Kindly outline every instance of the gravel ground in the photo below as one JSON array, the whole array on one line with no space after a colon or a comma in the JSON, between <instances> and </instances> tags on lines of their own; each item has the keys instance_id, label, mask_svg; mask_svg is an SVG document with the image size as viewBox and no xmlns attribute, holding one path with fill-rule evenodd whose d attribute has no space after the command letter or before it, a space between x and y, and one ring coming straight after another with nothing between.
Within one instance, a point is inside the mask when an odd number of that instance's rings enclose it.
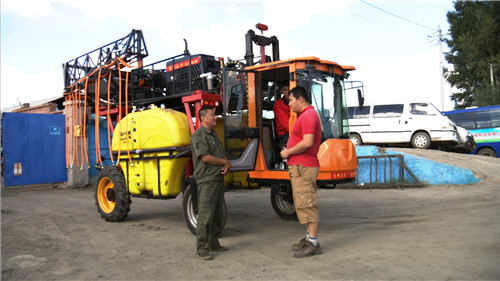
<instances>
[{"instance_id":1,"label":"gravel ground","mask_svg":"<svg viewBox=\"0 0 500 281\"><path fill-rule=\"evenodd\" d=\"M234 190L226 193L228 220L220 242L231 250L216 254L214 261L202 261L195 257L195 238L188 230L182 217L182 197L165 201L134 198L128 218L122 223L107 223L99 217L93 198L93 190L88 188L63 189L46 186L8 188L2 191L1 206L1 276L3 280L409 280L500 280L500 159L496 159L436 151L418 151L410 149L400 149L408 153L472 169L483 180L477 184L458 186L430 186L423 188L389 189L350 189L318 190L321 216L319 239L324 254L303 259L294 259L291 245L303 237L305 228L297 222L282 220L275 215L270 202L270 189L246 190Z\"/></svg>"}]
</instances>

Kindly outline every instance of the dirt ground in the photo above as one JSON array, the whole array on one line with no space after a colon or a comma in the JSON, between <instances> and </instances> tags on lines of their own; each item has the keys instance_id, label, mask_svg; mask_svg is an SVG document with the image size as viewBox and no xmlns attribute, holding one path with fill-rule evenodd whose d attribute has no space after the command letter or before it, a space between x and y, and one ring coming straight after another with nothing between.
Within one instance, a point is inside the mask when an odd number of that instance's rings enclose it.
<instances>
[{"instance_id":1,"label":"dirt ground","mask_svg":"<svg viewBox=\"0 0 500 281\"><path fill-rule=\"evenodd\" d=\"M500 159L496 159L434 151L402 150L471 168L482 181L478 184L458 186L431 186L423 188L391 189L319 189L319 200L321 216L319 239L324 254L302 259L295 259L290 246L304 236L305 227L294 221L280 220L271 207L269 189L228 191L226 195L228 218L221 242L230 251L216 254L214 261L200 261L195 254L195 238L189 231L182 217L182 197L165 201L134 198L128 218L122 223L107 223L99 217L93 198L93 190L88 188L61 189L48 186L16 188L8 188L1 193L1 280L333 280L500 280Z\"/></svg>"}]
</instances>

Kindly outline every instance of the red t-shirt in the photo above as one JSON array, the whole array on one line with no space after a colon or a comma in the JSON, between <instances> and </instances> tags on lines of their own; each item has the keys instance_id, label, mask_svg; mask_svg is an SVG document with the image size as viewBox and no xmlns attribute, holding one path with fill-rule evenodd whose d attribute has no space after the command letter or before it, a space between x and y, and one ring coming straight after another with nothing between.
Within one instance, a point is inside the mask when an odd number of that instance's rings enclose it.
<instances>
[{"instance_id":1,"label":"red t-shirt","mask_svg":"<svg viewBox=\"0 0 500 281\"><path fill-rule=\"evenodd\" d=\"M301 164L305 167L319 167L319 161L317 156L321 142L321 124L318 115L313 107L309 106L301 111L292 129L292 131L287 144L287 148L292 148L302 140L304 134L314 134L314 138L313 145L306 151L302 153L289 156L288 165L299 165Z\"/></svg>"},{"instance_id":2,"label":"red t-shirt","mask_svg":"<svg viewBox=\"0 0 500 281\"><path fill-rule=\"evenodd\" d=\"M278 136L280 136L284 134L289 132L289 127L290 109L289 105L285 103L284 99L280 98L274 105L273 110L275 114L276 132Z\"/></svg>"}]
</instances>

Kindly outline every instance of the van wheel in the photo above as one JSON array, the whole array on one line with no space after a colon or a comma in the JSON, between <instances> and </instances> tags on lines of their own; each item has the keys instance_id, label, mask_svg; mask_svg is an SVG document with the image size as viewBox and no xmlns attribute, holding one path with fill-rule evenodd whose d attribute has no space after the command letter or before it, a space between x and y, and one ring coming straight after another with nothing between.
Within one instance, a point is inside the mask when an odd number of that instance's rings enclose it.
<instances>
[{"instance_id":1,"label":"van wheel","mask_svg":"<svg viewBox=\"0 0 500 281\"><path fill-rule=\"evenodd\" d=\"M412 144L413 148L422 149L427 149L429 148L431 144L431 140L429 134L428 134L425 132L418 132L414 134L412 138Z\"/></svg>"},{"instance_id":2,"label":"van wheel","mask_svg":"<svg viewBox=\"0 0 500 281\"><path fill-rule=\"evenodd\" d=\"M350 139L353 143L356 146L363 145L362 140L359 134L355 133L351 133L350 135Z\"/></svg>"},{"instance_id":3,"label":"van wheel","mask_svg":"<svg viewBox=\"0 0 500 281\"><path fill-rule=\"evenodd\" d=\"M492 157L497 157L497 154L493 149L489 148L484 148L480 149L477 153L477 155Z\"/></svg>"}]
</instances>

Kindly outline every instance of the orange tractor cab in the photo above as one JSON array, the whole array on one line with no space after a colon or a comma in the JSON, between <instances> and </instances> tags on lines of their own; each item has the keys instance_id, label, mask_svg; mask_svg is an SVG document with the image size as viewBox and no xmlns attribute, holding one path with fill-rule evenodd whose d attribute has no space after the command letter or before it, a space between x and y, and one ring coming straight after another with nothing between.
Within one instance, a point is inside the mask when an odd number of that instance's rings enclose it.
<instances>
[{"instance_id":1,"label":"orange tractor cab","mask_svg":"<svg viewBox=\"0 0 500 281\"><path fill-rule=\"evenodd\" d=\"M249 30L246 35L246 50L245 59L241 61L231 60L227 62L218 57L206 55L191 55L186 46L184 54L144 66L141 59L147 55L141 32L138 40L136 30L128 36L136 38L127 42L136 42L126 53L119 55L110 54L99 66L74 68L85 60L84 56L64 64L66 82L67 100L79 101L105 119L112 129L111 156L114 164L105 167L100 164L95 193L96 205L101 216L108 221L120 221L126 218L130 209L131 197L140 197L168 199L183 193L183 214L189 229L195 234L197 212L196 191L189 145L190 136L199 125L197 113L202 106L215 107L220 118L215 129L232 164L231 172L225 178L226 187L250 188L270 187L272 207L281 218L296 218L286 162L280 156L280 150L284 147L277 140L273 107L274 103L281 98L281 89L284 85L291 87L302 86L310 92L312 104L320 117L322 128L322 142L318 156L320 163L320 170L317 182L320 187L333 188L339 183L354 182L357 170L357 158L354 145L350 142L345 90L356 89L362 106L362 84L345 81L354 68L314 57L305 57L283 60L279 60L279 42L275 36L268 38ZM253 56L253 44L261 46L260 59ZM296 119L296 114L292 112L288 120L291 129ZM272 46L272 57L265 54L265 46ZM268 29L265 25L256 25L262 31Z\"/></svg>"}]
</instances>

